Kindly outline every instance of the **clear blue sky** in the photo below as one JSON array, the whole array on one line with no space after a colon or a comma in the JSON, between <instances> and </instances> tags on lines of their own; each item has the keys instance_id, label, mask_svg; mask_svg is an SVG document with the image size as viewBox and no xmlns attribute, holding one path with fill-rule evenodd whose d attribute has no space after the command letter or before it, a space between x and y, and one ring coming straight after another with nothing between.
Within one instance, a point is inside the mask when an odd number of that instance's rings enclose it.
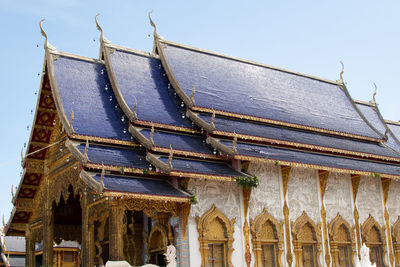
<instances>
[{"instance_id":1,"label":"clear blue sky","mask_svg":"<svg viewBox=\"0 0 400 267\"><path fill-rule=\"evenodd\" d=\"M158 31L165 39L263 63L333 80L338 79L341 68L339 61L343 61L345 65L344 79L353 98L369 101L372 97L374 81L378 86L377 102L384 117L393 120L400 120L399 96L400 60L400 1L320 1L233 1L217 0L188 1L158 0L139 1L135 0L123 1L36 0L31 1L0 0L0 28L2 60L0 67L2 97L0 98L1 134L0 173L1 177L0 196L0 217L3 213L7 222L12 207L10 187L18 185L20 178L20 152L24 142L28 142L33 116L30 111L36 106L36 97L34 93L38 90L44 55L43 40L38 25L41 18L47 18L44 26L51 44L61 51L98 58L99 44L94 19L95 13L101 13L99 20L107 38L117 44L145 51L152 51L152 29L148 22L147 11L154 10L153 19L157 25Z\"/></svg>"}]
</instances>

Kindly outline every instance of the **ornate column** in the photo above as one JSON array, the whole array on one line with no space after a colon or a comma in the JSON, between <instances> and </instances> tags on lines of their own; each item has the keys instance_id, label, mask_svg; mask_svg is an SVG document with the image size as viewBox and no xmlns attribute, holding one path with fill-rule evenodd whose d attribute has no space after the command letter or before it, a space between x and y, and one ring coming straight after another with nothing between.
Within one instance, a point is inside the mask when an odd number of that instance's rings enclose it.
<instances>
[{"instance_id":1,"label":"ornate column","mask_svg":"<svg viewBox=\"0 0 400 267\"><path fill-rule=\"evenodd\" d=\"M120 206L117 201L111 201L110 205L109 228L109 256L110 260L116 261L123 260L123 238L122 234L123 216L123 210Z\"/></svg>"},{"instance_id":2,"label":"ornate column","mask_svg":"<svg viewBox=\"0 0 400 267\"><path fill-rule=\"evenodd\" d=\"M384 213L385 225L387 238L387 242L389 249L389 258L391 266L394 266L394 258L393 249L390 226L389 215L387 207L387 204L388 194L391 182L391 179L385 178L381 178L382 190L383 195Z\"/></svg>"},{"instance_id":3,"label":"ornate column","mask_svg":"<svg viewBox=\"0 0 400 267\"><path fill-rule=\"evenodd\" d=\"M322 225L324 248L325 256L325 260L326 266L330 267L330 253L329 246L327 229L326 216L326 211L324 203L324 196L326 189L327 181L328 183L329 172L320 170L318 173L319 177L320 192L321 200L321 217Z\"/></svg>"},{"instance_id":4,"label":"ornate column","mask_svg":"<svg viewBox=\"0 0 400 267\"><path fill-rule=\"evenodd\" d=\"M82 238L81 251L81 260L82 266L89 266L89 253L90 247L89 226L89 216L88 197L87 192L85 189L81 194L81 198L82 218L82 235L81 240Z\"/></svg>"},{"instance_id":5,"label":"ornate column","mask_svg":"<svg viewBox=\"0 0 400 267\"><path fill-rule=\"evenodd\" d=\"M293 257L291 249L290 234L289 209L287 203L286 197L288 186L288 185L290 178L290 173L291 167L289 166L281 166L282 183L283 191L283 195L284 203L283 207L284 223L286 251L286 257L288 264L289 267L292 267Z\"/></svg>"},{"instance_id":6,"label":"ornate column","mask_svg":"<svg viewBox=\"0 0 400 267\"><path fill-rule=\"evenodd\" d=\"M43 219L42 217L43 223L43 266L53 266L53 244L54 228L53 207L50 198L50 190L49 171L47 166L47 162L45 161L44 173L45 188L44 193L45 191L45 199L43 207Z\"/></svg>"},{"instance_id":7,"label":"ornate column","mask_svg":"<svg viewBox=\"0 0 400 267\"><path fill-rule=\"evenodd\" d=\"M26 265L29 266L35 266L35 242L34 238L32 238L31 232L29 224L28 224L26 228L25 240L26 244Z\"/></svg>"},{"instance_id":8,"label":"ornate column","mask_svg":"<svg viewBox=\"0 0 400 267\"><path fill-rule=\"evenodd\" d=\"M361 240L360 237L361 232L360 231L359 219L359 215L356 203L356 199L358 191L358 189L361 177L360 175L353 174L351 177L352 188L353 198L354 209L353 214L355 223L356 235L357 245L358 257L360 257Z\"/></svg>"},{"instance_id":9,"label":"ornate column","mask_svg":"<svg viewBox=\"0 0 400 267\"><path fill-rule=\"evenodd\" d=\"M247 217L248 213L249 202L252 188L248 187L242 186L243 199L244 215L244 221L243 232L245 244L245 259L247 266L248 267L250 267L251 260L250 243L250 230L248 221Z\"/></svg>"}]
</instances>

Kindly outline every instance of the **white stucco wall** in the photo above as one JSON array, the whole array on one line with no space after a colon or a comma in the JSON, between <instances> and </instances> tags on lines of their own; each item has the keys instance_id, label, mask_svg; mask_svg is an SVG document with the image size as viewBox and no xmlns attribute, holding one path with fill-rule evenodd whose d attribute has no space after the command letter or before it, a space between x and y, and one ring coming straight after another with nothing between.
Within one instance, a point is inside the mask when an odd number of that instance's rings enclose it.
<instances>
[{"instance_id":1,"label":"white stucco wall","mask_svg":"<svg viewBox=\"0 0 400 267\"><path fill-rule=\"evenodd\" d=\"M200 217L211 208L213 204L230 220L236 218L234 234L234 241L233 246L234 250L232 254L232 262L234 266L244 266L243 240L241 210L241 189L233 182L222 182L206 180L192 179L191 180L187 189L196 196L198 200L197 204L192 206L188 223L189 239L190 243L189 247L190 253L190 266L201 266L201 257L199 249L199 245L197 228L197 224L195 220L196 215Z\"/></svg>"},{"instance_id":2,"label":"white stucco wall","mask_svg":"<svg viewBox=\"0 0 400 267\"><path fill-rule=\"evenodd\" d=\"M310 218L316 223L320 223L320 219L319 194L318 195L319 186L318 175L316 170L303 168L292 168L291 170L289 183L288 186L287 198L288 202L290 216L290 220L294 222L302 214L304 210Z\"/></svg>"},{"instance_id":3,"label":"white stucco wall","mask_svg":"<svg viewBox=\"0 0 400 267\"><path fill-rule=\"evenodd\" d=\"M361 226L370 215L382 226L384 226L382 199L382 195L381 184L380 178L376 177L368 176L361 176L356 202L359 213L359 221Z\"/></svg>"},{"instance_id":4,"label":"white stucco wall","mask_svg":"<svg viewBox=\"0 0 400 267\"><path fill-rule=\"evenodd\" d=\"M324 202L326 210L326 220L328 224L336 217L338 213L351 225L353 225L354 218L353 220L352 198L351 196L352 192L352 188L350 174L346 174L338 173L331 172L329 175L325 194L324 198Z\"/></svg>"},{"instance_id":5,"label":"white stucco wall","mask_svg":"<svg viewBox=\"0 0 400 267\"><path fill-rule=\"evenodd\" d=\"M387 207L388 209L390 221L390 225L393 225L398 219L400 215L400 181L396 180L392 180L389 190L387 203Z\"/></svg>"}]
</instances>

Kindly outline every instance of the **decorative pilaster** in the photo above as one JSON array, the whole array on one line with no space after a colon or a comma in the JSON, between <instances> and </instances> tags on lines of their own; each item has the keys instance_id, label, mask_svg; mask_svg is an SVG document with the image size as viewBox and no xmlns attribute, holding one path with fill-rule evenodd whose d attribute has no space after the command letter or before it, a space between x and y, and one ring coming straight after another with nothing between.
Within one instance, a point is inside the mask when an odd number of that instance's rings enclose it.
<instances>
[{"instance_id":1,"label":"decorative pilaster","mask_svg":"<svg viewBox=\"0 0 400 267\"><path fill-rule=\"evenodd\" d=\"M360 182L361 177L360 175L353 174L351 177L352 188L353 198L354 209L353 213L355 224L356 231L357 249L358 253L358 257L360 257L360 253L361 243L360 234L359 215L356 203L356 199Z\"/></svg>"},{"instance_id":2,"label":"decorative pilaster","mask_svg":"<svg viewBox=\"0 0 400 267\"><path fill-rule=\"evenodd\" d=\"M323 238L325 254L325 260L326 266L330 267L330 254L328 238L327 230L326 215L326 211L324 203L324 197L328 180L329 175L329 171L321 171L321 169L318 173L319 177L320 192L321 200L321 216L322 224Z\"/></svg>"},{"instance_id":3,"label":"decorative pilaster","mask_svg":"<svg viewBox=\"0 0 400 267\"><path fill-rule=\"evenodd\" d=\"M123 260L123 241L122 230L123 220L123 209L119 206L117 201L112 201L110 204L109 228L109 239L110 243L109 248L109 256L110 260L114 261L118 261Z\"/></svg>"},{"instance_id":4,"label":"decorative pilaster","mask_svg":"<svg viewBox=\"0 0 400 267\"><path fill-rule=\"evenodd\" d=\"M45 173L44 177L45 183L45 202L43 206L43 219L42 217L43 223L43 266L53 266L53 250L54 222L52 204L50 198L50 184L48 172L48 167L45 161Z\"/></svg>"},{"instance_id":5,"label":"decorative pilaster","mask_svg":"<svg viewBox=\"0 0 400 267\"><path fill-rule=\"evenodd\" d=\"M387 207L387 202L390 185L392 180L386 178L382 178L381 180L383 197L384 207L384 214L386 233L389 250L389 258L391 266L394 266L394 256L392 242L390 227L389 215Z\"/></svg>"},{"instance_id":6,"label":"decorative pilaster","mask_svg":"<svg viewBox=\"0 0 400 267\"><path fill-rule=\"evenodd\" d=\"M287 193L288 185L290 178L290 173L291 167L289 166L281 166L282 183L284 204L283 206L284 222L286 250L286 257L288 264L289 267L292 267L293 257L291 249L290 234L289 209L287 203L286 195Z\"/></svg>"},{"instance_id":7,"label":"decorative pilaster","mask_svg":"<svg viewBox=\"0 0 400 267\"><path fill-rule=\"evenodd\" d=\"M248 221L247 217L248 213L249 202L252 188L248 187L242 186L243 199L244 215L244 221L243 232L245 244L245 259L247 266L248 267L250 267L251 260L250 243L250 230Z\"/></svg>"},{"instance_id":8,"label":"decorative pilaster","mask_svg":"<svg viewBox=\"0 0 400 267\"><path fill-rule=\"evenodd\" d=\"M90 238L89 235L89 214L88 199L87 192L88 191L84 190L82 195L81 196L82 219L82 242L81 249L82 247L81 256L81 260L82 266L90 266L89 263Z\"/></svg>"},{"instance_id":9,"label":"decorative pilaster","mask_svg":"<svg viewBox=\"0 0 400 267\"><path fill-rule=\"evenodd\" d=\"M26 265L29 266L35 266L35 240L32 238L30 228L27 224L25 237L26 247Z\"/></svg>"}]
</instances>

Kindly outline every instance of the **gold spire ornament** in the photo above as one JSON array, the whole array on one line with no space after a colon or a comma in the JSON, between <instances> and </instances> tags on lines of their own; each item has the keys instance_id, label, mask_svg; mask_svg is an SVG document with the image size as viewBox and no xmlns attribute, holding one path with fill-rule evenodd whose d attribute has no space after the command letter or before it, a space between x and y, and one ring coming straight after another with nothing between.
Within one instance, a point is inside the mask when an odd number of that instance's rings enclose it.
<instances>
[{"instance_id":1,"label":"gold spire ornament","mask_svg":"<svg viewBox=\"0 0 400 267\"><path fill-rule=\"evenodd\" d=\"M172 147L170 144L170 149L168 161L168 165L171 170L173 169L172 163L173 153Z\"/></svg>"},{"instance_id":2,"label":"gold spire ornament","mask_svg":"<svg viewBox=\"0 0 400 267\"><path fill-rule=\"evenodd\" d=\"M41 33L42 36L46 38L45 39L44 48L49 50L56 51L56 48L51 45L50 44L48 41L48 37L46 33L43 29L42 24L45 20L46 19L41 19L39 25Z\"/></svg>"},{"instance_id":3,"label":"gold spire ornament","mask_svg":"<svg viewBox=\"0 0 400 267\"><path fill-rule=\"evenodd\" d=\"M193 105L195 105L194 97L195 95L195 88L194 85L192 91L191 95L190 100Z\"/></svg>"},{"instance_id":4,"label":"gold spire ornament","mask_svg":"<svg viewBox=\"0 0 400 267\"><path fill-rule=\"evenodd\" d=\"M150 135L149 139L150 138L151 145L154 146L154 139L153 141L154 133L154 125L152 125Z\"/></svg>"},{"instance_id":5,"label":"gold spire ornament","mask_svg":"<svg viewBox=\"0 0 400 267\"><path fill-rule=\"evenodd\" d=\"M344 65L342 61L340 61L342 68L341 72L340 73L340 77L338 82L341 82L339 83L344 84L343 74L344 72Z\"/></svg>"},{"instance_id":6,"label":"gold spire ornament","mask_svg":"<svg viewBox=\"0 0 400 267\"><path fill-rule=\"evenodd\" d=\"M151 17L151 13L154 11L152 10L148 13L149 21L150 21L150 25L154 28L154 34L156 37L157 33L157 29L156 26Z\"/></svg>"},{"instance_id":7,"label":"gold spire ornament","mask_svg":"<svg viewBox=\"0 0 400 267\"><path fill-rule=\"evenodd\" d=\"M372 98L373 99L369 102L372 104L376 105L376 98L375 97L377 93L377 87L375 83L373 83L374 85L374 90Z\"/></svg>"},{"instance_id":8,"label":"gold spire ornament","mask_svg":"<svg viewBox=\"0 0 400 267\"><path fill-rule=\"evenodd\" d=\"M96 14L95 19L95 23L97 28L100 32L101 33L100 38L101 41L105 40L104 39L103 31L101 27L98 22L97 17L101 14L97 13L99 14Z\"/></svg>"}]
</instances>

